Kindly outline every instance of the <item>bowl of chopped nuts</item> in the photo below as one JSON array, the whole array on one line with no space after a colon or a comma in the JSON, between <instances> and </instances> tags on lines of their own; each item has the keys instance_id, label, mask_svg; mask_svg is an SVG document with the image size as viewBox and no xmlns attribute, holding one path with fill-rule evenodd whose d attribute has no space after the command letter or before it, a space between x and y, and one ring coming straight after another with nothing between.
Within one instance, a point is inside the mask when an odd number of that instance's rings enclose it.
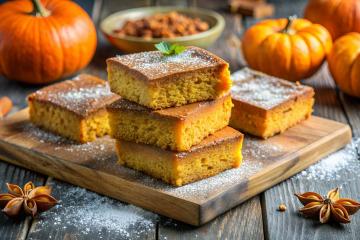
<instances>
[{"instance_id":1,"label":"bowl of chopped nuts","mask_svg":"<svg viewBox=\"0 0 360 240\"><path fill-rule=\"evenodd\" d=\"M179 44L185 46L196 46L205 48L209 46L218 39L224 29L225 23L224 18L219 14L213 11L203 9L195 8L165 7L145 7L143 8L138 8L117 12L105 18L100 25L101 30L109 41L115 46L123 52L127 53L154 50L154 45L162 41Z\"/></svg>"}]
</instances>

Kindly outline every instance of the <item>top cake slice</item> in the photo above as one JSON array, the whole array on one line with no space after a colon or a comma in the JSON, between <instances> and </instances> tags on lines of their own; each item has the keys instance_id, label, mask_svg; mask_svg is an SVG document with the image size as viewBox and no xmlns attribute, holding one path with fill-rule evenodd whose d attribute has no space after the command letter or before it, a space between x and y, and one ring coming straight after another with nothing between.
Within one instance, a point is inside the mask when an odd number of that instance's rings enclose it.
<instances>
[{"instance_id":1,"label":"top cake slice","mask_svg":"<svg viewBox=\"0 0 360 240\"><path fill-rule=\"evenodd\" d=\"M215 99L224 95L230 91L231 84L230 75L228 68L228 63L208 51L195 47L188 47L185 51L180 54L171 56L164 56L160 51L153 51L120 56L107 59L107 65L108 75L111 91L127 99L152 109L161 109L169 107L178 106L200 101Z\"/></svg>"}]
</instances>

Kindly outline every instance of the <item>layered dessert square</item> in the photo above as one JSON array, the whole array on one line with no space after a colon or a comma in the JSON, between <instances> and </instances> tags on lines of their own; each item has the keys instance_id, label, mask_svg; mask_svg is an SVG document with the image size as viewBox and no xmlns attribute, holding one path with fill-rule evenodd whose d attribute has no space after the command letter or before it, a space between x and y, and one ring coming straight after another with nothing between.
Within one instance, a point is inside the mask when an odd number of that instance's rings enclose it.
<instances>
[{"instance_id":1,"label":"layered dessert square","mask_svg":"<svg viewBox=\"0 0 360 240\"><path fill-rule=\"evenodd\" d=\"M92 141L101 136L108 134L109 130L108 116L106 106L119 98L118 96L110 92L108 84L103 80L94 76L85 74L81 74L75 78L43 88L28 96L30 121L35 125L62 136L82 143Z\"/></svg>"},{"instance_id":2,"label":"layered dessert square","mask_svg":"<svg viewBox=\"0 0 360 240\"><path fill-rule=\"evenodd\" d=\"M117 150L120 164L136 170L141 171L149 175L162 180L172 185L179 186L215 175L228 169L239 167L242 161L242 149L243 135L239 132L229 127L225 128L211 135L198 144L192 147L189 151L177 152L162 149L154 146L121 140L117 140Z\"/></svg>"},{"instance_id":3,"label":"layered dessert square","mask_svg":"<svg viewBox=\"0 0 360 240\"><path fill-rule=\"evenodd\" d=\"M199 102L178 107L168 108L160 110L152 110L133 102L123 99L118 100L107 107L109 114L109 118L111 130L111 134L113 138L140 143L150 144L165 149L169 149L177 151L184 151L189 150L192 146L201 142L204 138L228 125L231 114L232 103L230 93L218 99Z\"/></svg>"},{"instance_id":4,"label":"layered dessert square","mask_svg":"<svg viewBox=\"0 0 360 240\"><path fill-rule=\"evenodd\" d=\"M290 127L311 116L313 110L314 98L314 90L310 87L269 76L253 70L246 68L232 75L233 85L231 91L234 106L230 122L232 127L265 139L279 133L283 132Z\"/></svg>"},{"instance_id":5,"label":"layered dessert square","mask_svg":"<svg viewBox=\"0 0 360 240\"><path fill-rule=\"evenodd\" d=\"M220 97L229 92L231 85L230 74L228 68L228 63L208 51L195 47L188 47L185 51L177 55L169 56L164 56L160 51L153 51L120 56L107 59L107 67L108 75L111 91L129 100L152 109L161 109L171 107L184 105L195 102L215 99Z\"/></svg>"}]
</instances>

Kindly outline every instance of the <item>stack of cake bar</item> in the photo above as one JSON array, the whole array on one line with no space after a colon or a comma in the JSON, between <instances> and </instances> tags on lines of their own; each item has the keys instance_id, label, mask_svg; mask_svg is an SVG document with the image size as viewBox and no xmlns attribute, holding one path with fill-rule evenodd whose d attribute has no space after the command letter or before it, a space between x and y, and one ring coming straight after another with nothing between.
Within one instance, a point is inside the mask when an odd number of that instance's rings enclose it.
<instances>
[{"instance_id":1,"label":"stack of cake bar","mask_svg":"<svg viewBox=\"0 0 360 240\"><path fill-rule=\"evenodd\" d=\"M115 57L107 60L108 76L111 91L122 97L108 106L109 119L111 136L116 139L117 151L120 164L143 172L173 185L179 186L217 174L227 169L240 166L242 159L241 151L243 138L241 133L227 126L230 118L232 105L230 93L231 82L227 63L218 57L202 49L194 47L189 47L183 53L172 56L165 56L160 52L156 51L140 53Z\"/></svg>"}]
</instances>

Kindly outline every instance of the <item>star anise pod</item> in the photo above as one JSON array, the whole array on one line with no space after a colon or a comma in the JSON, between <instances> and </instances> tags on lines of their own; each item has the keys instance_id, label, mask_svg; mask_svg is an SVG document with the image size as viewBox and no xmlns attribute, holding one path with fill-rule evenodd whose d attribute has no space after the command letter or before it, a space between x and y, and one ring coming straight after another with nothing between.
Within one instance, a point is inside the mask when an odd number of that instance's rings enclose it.
<instances>
[{"instance_id":1,"label":"star anise pod","mask_svg":"<svg viewBox=\"0 0 360 240\"><path fill-rule=\"evenodd\" d=\"M0 207L5 214L10 217L15 217L19 215L22 209L23 209L25 213L33 217L39 212L47 211L58 203L56 199L50 195L51 193L51 189L49 186L45 186L35 187L32 182L27 182L22 189L17 185L7 183L8 193L0 194Z\"/></svg>"},{"instance_id":2,"label":"star anise pod","mask_svg":"<svg viewBox=\"0 0 360 240\"><path fill-rule=\"evenodd\" d=\"M311 192L306 192L302 194L295 194L304 206L304 207L298 210L306 216L312 217L316 217L318 216L321 223L327 223L331 219L337 222L342 223L349 223L350 219L349 215L355 214L360 208L360 203L348 198L340 198L339 192L339 188L336 188L329 191L324 199L319 193Z\"/></svg>"}]
</instances>

